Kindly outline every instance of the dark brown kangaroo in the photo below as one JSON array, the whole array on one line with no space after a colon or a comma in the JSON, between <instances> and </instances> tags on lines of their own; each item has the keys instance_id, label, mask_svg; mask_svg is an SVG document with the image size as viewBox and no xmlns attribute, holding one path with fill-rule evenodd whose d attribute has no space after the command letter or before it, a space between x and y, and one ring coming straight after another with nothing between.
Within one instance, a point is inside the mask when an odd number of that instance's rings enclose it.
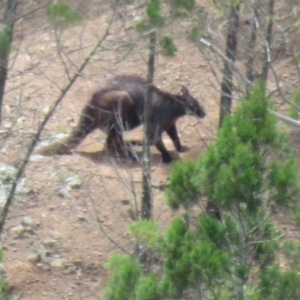
<instances>
[{"instance_id":1,"label":"dark brown kangaroo","mask_svg":"<svg viewBox=\"0 0 300 300\"><path fill-rule=\"evenodd\" d=\"M121 132L131 130L143 123L144 102L146 97L147 85L146 81L138 76L128 75L121 75L108 78L98 85L90 100L83 110L78 125L66 139L60 142L42 148L36 152L46 155L70 153L72 149L76 148L85 137L97 128L107 133L106 149L115 153L124 151L124 143ZM154 86L151 86L151 105L152 109L150 119L151 128L150 133L150 140L160 152L164 163L170 163L172 158L166 149L162 141L162 134L165 130L172 140L177 151L183 152L188 149L182 146L178 136L175 121L186 114L191 114L201 118L205 117L205 111L198 101L191 96L187 88L183 86L181 89L181 94L172 94L161 90Z\"/></svg>"}]
</instances>

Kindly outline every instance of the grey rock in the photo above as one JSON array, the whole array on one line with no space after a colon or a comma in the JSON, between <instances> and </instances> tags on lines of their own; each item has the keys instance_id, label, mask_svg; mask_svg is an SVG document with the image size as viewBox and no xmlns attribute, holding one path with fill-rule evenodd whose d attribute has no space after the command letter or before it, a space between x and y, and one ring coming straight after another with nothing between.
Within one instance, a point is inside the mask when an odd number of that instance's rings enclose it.
<instances>
[{"instance_id":1,"label":"grey rock","mask_svg":"<svg viewBox=\"0 0 300 300\"><path fill-rule=\"evenodd\" d=\"M3 183L11 183L15 178L17 170L12 166L1 163L0 166L0 181Z\"/></svg>"},{"instance_id":2,"label":"grey rock","mask_svg":"<svg viewBox=\"0 0 300 300\"><path fill-rule=\"evenodd\" d=\"M57 258L55 259L50 262L50 266L53 268L62 268L66 265L66 261L65 259Z\"/></svg>"},{"instance_id":3,"label":"grey rock","mask_svg":"<svg viewBox=\"0 0 300 300\"><path fill-rule=\"evenodd\" d=\"M52 239L47 239L43 241L43 244L46 246L50 247L54 247L56 244L56 240Z\"/></svg>"},{"instance_id":4,"label":"grey rock","mask_svg":"<svg viewBox=\"0 0 300 300\"><path fill-rule=\"evenodd\" d=\"M81 179L76 175L72 176L70 176L65 179L64 184L64 185L58 192L59 195L65 198L69 198L70 196L69 192L73 189L76 189L81 187L82 183Z\"/></svg>"},{"instance_id":5,"label":"grey rock","mask_svg":"<svg viewBox=\"0 0 300 300\"><path fill-rule=\"evenodd\" d=\"M44 160L45 156L44 156L37 154L33 154L29 157L29 161L32 162L40 162L38 161Z\"/></svg>"},{"instance_id":6,"label":"grey rock","mask_svg":"<svg viewBox=\"0 0 300 300\"><path fill-rule=\"evenodd\" d=\"M22 221L22 225L27 227L31 227L33 225L33 221L31 217L27 216L25 216Z\"/></svg>"},{"instance_id":7,"label":"grey rock","mask_svg":"<svg viewBox=\"0 0 300 300\"><path fill-rule=\"evenodd\" d=\"M16 238L20 238L24 237L24 236L27 231L27 230L24 226L20 225L16 225L18 226L14 226L11 230L13 233L15 237Z\"/></svg>"},{"instance_id":8,"label":"grey rock","mask_svg":"<svg viewBox=\"0 0 300 300\"><path fill-rule=\"evenodd\" d=\"M68 188L73 189L80 188L82 184L82 182L80 178L76 175L75 176L71 176L67 178L66 177L65 183Z\"/></svg>"},{"instance_id":9,"label":"grey rock","mask_svg":"<svg viewBox=\"0 0 300 300\"><path fill-rule=\"evenodd\" d=\"M6 201L11 188L16 176L17 170L15 167L1 163L0 164L0 206L3 206ZM26 186L26 180L25 178L21 178L18 183L15 193L17 196L20 195L28 194L33 191L27 187Z\"/></svg>"},{"instance_id":10,"label":"grey rock","mask_svg":"<svg viewBox=\"0 0 300 300\"><path fill-rule=\"evenodd\" d=\"M27 257L27 260L30 262L35 264L40 262L41 260L41 255L36 253L31 253L33 254L29 254Z\"/></svg>"},{"instance_id":11,"label":"grey rock","mask_svg":"<svg viewBox=\"0 0 300 300\"><path fill-rule=\"evenodd\" d=\"M57 135L47 140L43 141L38 144L37 149L41 148L42 147L47 146L55 142L58 142L62 140L66 137L69 136L65 133L58 133Z\"/></svg>"},{"instance_id":12,"label":"grey rock","mask_svg":"<svg viewBox=\"0 0 300 300\"><path fill-rule=\"evenodd\" d=\"M58 195L64 198L69 198L70 196L69 191L70 193L70 189L68 187L64 187L62 188L58 191Z\"/></svg>"}]
</instances>

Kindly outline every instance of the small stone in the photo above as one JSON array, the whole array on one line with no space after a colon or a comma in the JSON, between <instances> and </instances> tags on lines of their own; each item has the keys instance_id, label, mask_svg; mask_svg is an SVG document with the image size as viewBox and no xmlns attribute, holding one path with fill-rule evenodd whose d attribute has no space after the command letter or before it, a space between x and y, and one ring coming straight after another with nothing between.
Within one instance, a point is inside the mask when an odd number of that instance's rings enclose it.
<instances>
[{"instance_id":1,"label":"small stone","mask_svg":"<svg viewBox=\"0 0 300 300\"><path fill-rule=\"evenodd\" d=\"M45 106L42 110L42 111L45 115L49 113L50 109L50 106Z\"/></svg>"},{"instance_id":2,"label":"small stone","mask_svg":"<svg viewBox=\"0 0 300 300\"><path fill-rule=\"evenodd\" d=\"M59 259L55 259L51 261L50 266L53 268L63 268L66 262L64 259L57 258Z\"/></svg>"},{"instance_id":3,"label":"small stone","mask_svg":"<svg viewBox=\"0 0 300 300\"><path fill-rule=\"evenodd\" d=\"M12 182L15 178L15 177L17 170L12 166L0 163L0 181L4 183L8 183Z\"/></svg>"},{"instance_id":4,"label":"small stone","mask_svg":"<svg viewBox=\"0 0 300 300\"><path fill-rule=\"evenodd\" d=\"M82 183L81 179L77 176L70 176L72 177L68 177L65 181L66 185L69 189L73 189L80 188L82 184Z\"/></svg>"},{"instance_id":5,"label":"small stone","mask_svg":"<svg viewBox=\"0 0 300 300\"><path fill-rule=\"evenodd\" d=\"M78 259L75 259L77 260L73 260L75 261L73 262L75 266L81 267L83 264L82 260Z\"/></svg>"},{"instance_id":6,"label":"small stone","mask_svg":"<svg viewBox=\"0 0 300 300\"><path fill-rule=\"evenodd\" d=\"M36 264L34 263L39 263L41 260L41 256L40 254L32 253L33 254L29 254L27 257L27 260L30 262Z\"/></svg>"},{"instance_id":7,"label":"small stone","mask_svg":"<svg viewBox=\"0 0 300 300\"><path fill-rule=\"evenodd\" d=\"M78 221L85 221L86 219L84 216L80 215L78 216L77 217Z\"/></svg>"},{"instance_id":8,"label":"small stone","mask_svg":"<svg viewBox=\"0 0 300 300\"><path fill-rule=\"evenodd\" d=\"M11 122L5 122L4 121L3 126L5 129L9 129L13 126Z\"/></svg>"},{"instance_id":9,"label":"small stone","mask_svg":"<svg viewBox=\"0 0 300 300\"><path fill-rule=\"evenodd\" d=\"M62 197L67 198L70 196L69 193L69 189L68 187L64 187L62 188L58 191L58 195Z\"/></svg>"},{"instance_id":10,"label":"small stone","mask_svg":"<svg viewBox=\"0 0 300 300\"><path fill-rule=\"evenodd\" d=\"M29 158L29 161L32 162L37 162L45 159L45 156L40 155L36 154L32 154Z\"/></svg>"},{"instance_id":11,"label":"small stone","mask_svg":"<svg viewBox=\"0 0 300 300\"><path fill-rule=\"evenodd\" d=\"M27 216L25 216L22 221L22 225L28 227L32 226L33 225L33 221L32 218L31 218Z\"/></svg>"},{"instance_id":12,"label":"small stone","mask_svg":"<svg viewBox=\"0 0 300 300\"><path fill-rule=\"evenodd\" d=\"M15 234L15 238L22 238L25 234L27 230L24 226L20 225L16 225L18 226L15 226L11 229L14 234Z\"/></svg>"},{"instance_id":13,"label":"small stone","mask_svg":"<svg viewBox=\"0 0 300 300\"><path fill-rule=\"evenodd\" d=\"M47 250L43 251L41 255L41 259L46 260L46 258L51 257L52 253L50 252L52 251Z\"/></svg>"},{"instance_id":14,"label":"small stone","mask_svg":"<svg viewBox=\"0 0 300 300\"><path fill-rule=\"evenodd\" d=\"M129 205L130 203L130 201L128 200L120 200L121 204L125 205Z\"/></svg>"},{"instance_id":15,"label":"small stone","mask_svg":"<svg viewBox=\"0 0 300 300\"><path fill-rule=\"evenodd\" d=\"M24 116L21 116L21 117L17 119L17 123L19 124L24 122L26 119Z\"/></svg>"},{"instance_id":16,"label":"small stone","mask_svg":"<svg viewBox=\"0 0 300 300\"><path fill-rule=\"evenodd\" d=\"M56 241L53 239L47 239L43 241L43 244L46 246L52 247L56 245Z\"/></svg>"}]
</instances>

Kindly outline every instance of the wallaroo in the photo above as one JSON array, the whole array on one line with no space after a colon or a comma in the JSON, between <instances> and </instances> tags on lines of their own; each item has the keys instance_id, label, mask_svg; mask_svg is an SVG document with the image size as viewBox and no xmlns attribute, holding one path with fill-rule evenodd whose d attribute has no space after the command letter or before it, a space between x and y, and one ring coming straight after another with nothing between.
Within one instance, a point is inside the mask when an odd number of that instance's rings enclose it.
<instances>
[{"instance_id":1,"label":"wallaroo","mask_svg":"<svg viewBox=\"0 0 300 300\"><path fill-rule=\"evenodd\" d=\"M85 137L97 128L107 133L107 136L105 149L115 154L124 156L126 147L122 135L122 132L132 130L144 122L143 118L144 104L147 88L147 84L146 80L138 76L130 75L119 75L110 77L102 81L97 87L91 98L82 111L79 122L69 136L64 140L39 149L37 152L44 155L59 154L66 154L78 146ZM191 96L188 90L184 85L181 89L181 94L172 94L161 90L152 84L151 92L150 141L160 151L163 163L170 163L172 158L162 142L162 133L166 131L178 152L188 151L187 147L182 146L179 139L176 127L176 123L177 119L187 114L190 114L200 118L204 118L206 114L204 109L195 98Z\"/></svg>"}]
</instances>

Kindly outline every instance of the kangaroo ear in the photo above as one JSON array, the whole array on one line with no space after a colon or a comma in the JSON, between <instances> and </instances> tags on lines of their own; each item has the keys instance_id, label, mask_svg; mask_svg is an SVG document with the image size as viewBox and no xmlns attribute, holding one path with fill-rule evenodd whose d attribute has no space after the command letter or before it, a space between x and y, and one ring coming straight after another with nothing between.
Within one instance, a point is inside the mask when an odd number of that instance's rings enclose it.
<instances>
[{"instance_id":1,"label":"kangaroo ear","mask_svg":"<svg viewBox=\"0 0 300 300\"><path fill-rule=\"evenodd\" d=\"M184 97L185 97L189 96L189 92L186 86L182 86L181 88L181 92Z\"/></svg>"}]
</instances>

